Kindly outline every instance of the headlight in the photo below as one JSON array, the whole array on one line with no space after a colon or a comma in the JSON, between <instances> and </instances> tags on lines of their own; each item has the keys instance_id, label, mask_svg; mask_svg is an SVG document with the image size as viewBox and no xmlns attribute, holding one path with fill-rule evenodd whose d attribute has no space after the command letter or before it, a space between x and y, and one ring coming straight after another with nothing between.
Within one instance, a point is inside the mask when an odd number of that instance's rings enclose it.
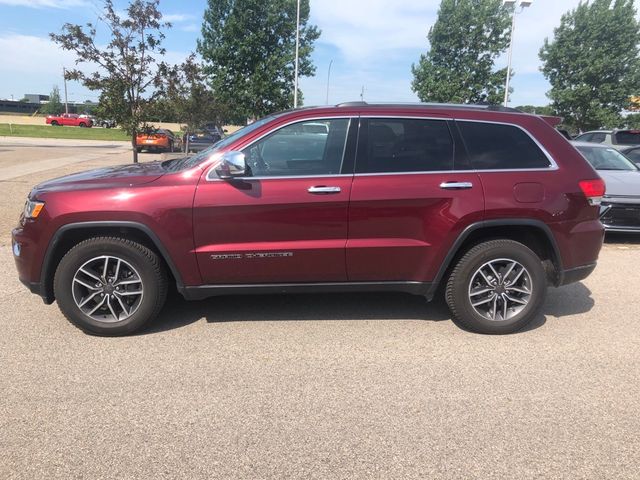
<instances>
[{"instance_id":1,"label":"headlight","mask_svg":"<svg viewBox=\"0 0 640 480\"><path fill-rule=\"evenodd\" d=\"M27 200L25 204L24 210L23 214L25 219L33 219L37 218L43 209L45 204L42 202L37 201Z\"/></svg>"}]
</instances>

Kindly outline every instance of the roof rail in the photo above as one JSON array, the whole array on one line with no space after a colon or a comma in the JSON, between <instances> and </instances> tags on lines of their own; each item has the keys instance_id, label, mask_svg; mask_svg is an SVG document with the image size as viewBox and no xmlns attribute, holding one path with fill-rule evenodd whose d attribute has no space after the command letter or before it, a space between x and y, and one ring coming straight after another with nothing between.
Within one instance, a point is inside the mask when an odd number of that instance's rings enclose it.
<instances>
[{"instance_id":1,"label":"roof rail","mask_svg":"<svg viewBox=\"0 0 640 480\"><path fill-rule=\"evenodd\" d=\"M469 104L447 103L425 103L415 102L411 103L389 102L384 102L368 103L364 101L353 101L337 104L336 107L357 107L368 106L372 107L379 106L393 106L402 107L425 108L437 108L460 109L473 109L495 111L505 112L522 113L520 110L513 108L490 104Z\"/></svg>"}]
</instances>

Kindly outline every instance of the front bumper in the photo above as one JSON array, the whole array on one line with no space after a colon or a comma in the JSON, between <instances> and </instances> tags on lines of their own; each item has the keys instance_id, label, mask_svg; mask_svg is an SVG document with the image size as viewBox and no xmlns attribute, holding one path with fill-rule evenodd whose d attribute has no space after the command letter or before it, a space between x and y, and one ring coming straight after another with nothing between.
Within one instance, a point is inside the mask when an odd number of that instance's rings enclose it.
<instances>
[{"instance_id":1,"label":"front bumper","mask_svg":"<svg viewBox=\"0 0 640 480\"><path fill-rule=\"evenodd\" d=\"M46 304L50 304L53 300L46 293L40 281L39 275L36 274L35 262L38 262L37 246L29 235L26 235L23 228L15 228L12 232L12 248L14 260L20 282L28 288L33 293L42 297Z\"/></svg>"}]
</instances>

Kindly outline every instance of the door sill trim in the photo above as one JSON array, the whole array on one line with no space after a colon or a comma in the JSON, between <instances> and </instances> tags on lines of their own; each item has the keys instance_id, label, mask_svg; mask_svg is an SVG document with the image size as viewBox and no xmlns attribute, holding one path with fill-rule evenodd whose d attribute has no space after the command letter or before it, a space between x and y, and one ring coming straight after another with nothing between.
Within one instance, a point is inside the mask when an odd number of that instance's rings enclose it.
<instances>
[{"instance_id":1,"label":"door sill trim","mask_svg":"<svg viewBox=\"0 0 640 480\"><path fill-rule=\"evenodd\" d=\"M215 296L236 295L273 294L322 293L361 292L403 292L418 295L427 296L432 285L431 282L399 281L387 281L385 282L326 282L304 283L277 283L255 284L228 284L193 286L187 286L179 288L179 292L188 300L199 300Z\"/></svg>"}]
</instances>

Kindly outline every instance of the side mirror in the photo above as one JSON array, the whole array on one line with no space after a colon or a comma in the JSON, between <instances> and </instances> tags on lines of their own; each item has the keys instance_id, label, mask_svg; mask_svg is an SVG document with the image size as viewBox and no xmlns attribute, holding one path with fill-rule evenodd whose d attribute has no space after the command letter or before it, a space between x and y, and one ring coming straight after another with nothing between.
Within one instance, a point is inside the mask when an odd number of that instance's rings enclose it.
<instances>
[{"instance_id":1,"label":"side mirror","mask_svg":"<svg viewBox=\"0 0 640 480\"><path fill-rule=\"evenodd\" d=\"M223 154L219 165L215 170L219 178L224 179L229 179L245 175L246 169L246 162L244 153L237 151L230 151Z\"/></svg>"}]
</instances>

